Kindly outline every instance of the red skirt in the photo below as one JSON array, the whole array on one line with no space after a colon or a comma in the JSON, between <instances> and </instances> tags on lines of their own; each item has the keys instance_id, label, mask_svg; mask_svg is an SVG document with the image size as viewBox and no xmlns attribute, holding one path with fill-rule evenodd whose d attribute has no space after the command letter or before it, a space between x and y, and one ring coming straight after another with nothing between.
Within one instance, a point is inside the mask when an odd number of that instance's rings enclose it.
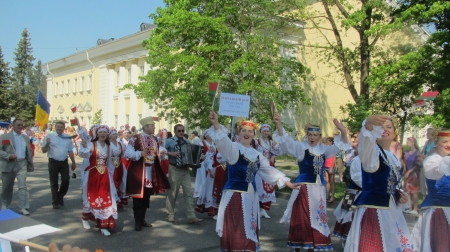
<instances>
[{"instance_id":1,"label":"red skirt","mask_svg":"<svg viewBox=\"0 0 450 252\"><path fill-rule=\"evenodd\" d=\"M433 252L446 252L450 251L450 226L442 209L438 207L433 214L431 218L430 225L430 245Z\"/></svg>"},{"instance_id":2,"label":"red skirt","mask_svg":"<svg viewBox=\"0 0 450 252\"><path fill-rule=\"evenodd\" d=\"M308 197L307 186L303 185L302 184L299 194L293 204L288 239L288 247L309 249L326 250L332 250L331 236L325 236L315 229L311 227L309 206L308 201Z\"/></svg>"},{"instance_id":3,"label":"red skirt","mask_svg":"<svg viewBox=\"0 0 450 252\"><path fill-rule=\"evenodd\" d=\"M120 196L126 193L121 191L120 190L120 185L121 185L124 173L124 171L121 163L119 166L119 167L114 169L113 177L113 181L117 192L119 196Z\"/></svg>"},{"instance_id":4,"label":"red skirt","mask_svg":"<svg viewBox=\"0 0 450 252\"><path fill-rule=\"evenodd\" d=\"M229 202L225 210L224 216L223 229L223 234L221 238L221 242L220 247L221 251L256 251L256 243L253 241L246 238L244 222L242 205L242 201L240 193L234 193ZM256 227L258 240L259 240L258 229L260 227Z\"/></svg>"},{"instance_id":5,"label":"red skirt","mask_svg":"<svg viewBox=\"0 0 450 252\"><path fill-rule=\"evenodd\" d=\"M351 221L344 223L343 223L336 221L333 232L333 235L341 238L344 240L346 240L348 236L349 231L352 223L352 221Z\"/></svg>"},{"instance_id":6,"label":"red skirt","mask_svg":"<svg viewBox=\"0 0 450 252\"><path fill-rule=\"evenodd\" d=\"M357 251L364 252L383 251L383 246L382 241L381 230L378 219L377 209L369 208L365 210L362 220L360 224L361 228L360 240L359 245L359 250Z\"/></svg>"}]
</instances>

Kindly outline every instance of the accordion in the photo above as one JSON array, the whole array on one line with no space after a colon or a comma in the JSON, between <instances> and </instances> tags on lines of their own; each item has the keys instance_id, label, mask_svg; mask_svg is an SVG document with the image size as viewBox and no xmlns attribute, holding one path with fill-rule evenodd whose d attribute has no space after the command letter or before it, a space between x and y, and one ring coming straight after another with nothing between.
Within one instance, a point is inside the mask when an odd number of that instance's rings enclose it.
<instances>
[{"instance_id":1,"label":"accordion","mask_svg":"<svg viewBox=\"0 0 450 252\"><path fill-rule=\"evenodd\" d=\"M196 168L200 167L202 151L203 151L203 147L198 145L193 145L189 143L179 143L174 146L174 151L180 153L177 157L173 159L169 159L171 165L181 168L186 168L191 167Z\"/></svg>"}]
</instances>

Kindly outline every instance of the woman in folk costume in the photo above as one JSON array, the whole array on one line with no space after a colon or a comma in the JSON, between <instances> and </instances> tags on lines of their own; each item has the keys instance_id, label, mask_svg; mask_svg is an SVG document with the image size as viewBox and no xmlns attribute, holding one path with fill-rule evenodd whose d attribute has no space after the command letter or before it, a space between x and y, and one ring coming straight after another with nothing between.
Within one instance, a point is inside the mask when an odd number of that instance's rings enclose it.
<instances>
[{"instance_id":1,"label":"woman in folk costume","mask_svg":"<svg viewBox=\"0 0 450 252\"><path fill-rule=\"evenodd\" d=\"M274 120L278 130L273 133L274 140L280 145L283 152L293 156L297 158L300 174L294 182L301 184L298 189L292 192L287 208L280 222L290 224L288 240L288 246L294 248L297 252L302 248L311 250L332 250L330 231L328 225L328 220L326 212L326 184L324 176L325 169L324 165L325 159L336 155L339 151L347 149L351 147L347 137L345 126L334 118L333 122L340 131L342 133L334 138L334 145L325 145L321 144L321 130L319 126L313 125L308 125L305 129L306 136L303 141L296 141L292 138L288 136L282 126L281 117L278 113L275 113Z\"/></svg>"},{"instance_id":2,"label":"woman in folk costume","mask_svg":"<svg viewBox=\"0 0 450 252\"><path fill-rule=\"evenodd\" d=\"M215 170L220 164L217 160L217 151L215 146L207 130L206 130L203 135L204 138L202 142L203 144L203 152L202 157L204 161L201 163L201 167L197 171L194 194L194 198L197 198L197 202L195 210L201 213L207 212L209 216L216 216L218 211L218 205L215 198L213 198L213 191Z\"/></svg>"},{"instance_id":3,"label":"woman in folk costume","mask_svg":"<svg viewBox=\"0 0 450 252\"><path fill-rule=\"evenodd\" d=\"M428 191L428 195L422 203L420 207L420 216L412 232L414 243L414 247L416 251L450 251L450 155L450 130L434 129L433 136L436 151L424 160L423 165Z\"/></svg>"},{"instance_id":4,"label":"woman in folk costume","mask_svg":"<svg viewBox=\"0 0 450 252\"><path fill-rule=\"evenodd\" d=\"M259 149L263 154L269 161L271 166L275 168L275 157L281 155L282 153L281 149L277 143L271 139L270 133L271 129L270 125L266 124L262 124L260 128L260 132L261 136L258 140ZM275 190L274 186L267 183L257 174L255 178L256 184L256 190L259 196L260 202L260 213L262 217L266 218L270 218L270 217L265 210L269 211L272 202L276 202Z\"/></svg>"},{"instance_id":5,"label":"woman in folk costume","mask_svg":"<svg viewBox=\"0 0 450 252\"><path fill-rule=\"evenodd\" d=\"M96 137L89 143L84 138L81 143L81 147L79 152L81 157L89 160L86 166L81 167L85 172L82 191L83 197L83 211L82 216L83 228L90 229L89 220L96 221L96 228L100 228L101 233L106 236L110 235L109 229L115 228L116 224L115 219L117 219L117 208L116 201L120 200L116 197L117 193L114 186L112 179L114 171L114 165L112 161L111 147L108 139L109 133L109 128L105 125L100 125L95 130Z\"/></svg>"},{"instance_id":6,"label":"woman in folk costume","mask_svg":"<svg viewBox=\"0 0 450 252\"><path fill-rule=\"evenodd\" d=\"M359 197L355 201L356 210L354 214L352 225L348 235L344 251L350 252L359 251L383 251L387 252L394 251L413 251L413 245L408 227L402 211L408 201L408 195L401 191L401 175L400 160L394 153L389 150L391 143L396 135L395 128L391 118L387 116L377 115L369 116L363 123L358 138L358 154L360 158L362 166L362 191Z\"/></svg>"},{"instance_id":7,"label":"woman in folk costume","mask_svg":"<svg viewBox=\"0 0 450 252\"><path fill-rule=\"evenodd\" d=\"M259 198L255 190L255 176L257 172L267 183L276 184L281 188L287 186L293 189L298 185L290 182L290 179L282 173L271 166L268 160L259 152L250 146L255 134L256 124L250 121L243 121L239 122L238 131L240 142L231 142L227 135L227 129L218 123L218 115L211 110L209 118L213 126L208 130L219 152L227 161L227 169L228 179L224 187L223 194L221 199L216 227L216 231L221 238L221 243L220 247L221 251L256 251L259 247L259 240L258 236L259 228Z\"/></svg>"},{"instance_id":8,"label":"woman in folk costume","mask_svg":"<svg viewBox=\"0 0 450 252\"><path fill-rule=\"evenodd\" d=\"M109 136L111 152L111 157L114 167L114 171L112 179L113 179L116 191L117 191L118 197L121 201L118 201L118 206L127 205L128 203L128 197L125 192L126 186L127 170L122 160L124 159L124 154L126 150L126 146L121 142L117 141L118 137L118 132L113 128L110 132Z\"/></svg>"},{"instance_id":9,"label":"woman in folk costume","mask_svg":"<svg viewBox=\"0 0 450 252\"><path fill-rule=\"evenodd\" d=\"M350 172L351 180L347 185L344 197L338 205L334 212L335 218L336 216L336 221L333 232L333 236L340 237L344 245L346 241L351 227L353 216L353 212L349 209L353 204L355 199L360 195L362 186L362 182L361 161L358 156L352 158L353 159L350 165Z\"/></svg>"}]
</instances>

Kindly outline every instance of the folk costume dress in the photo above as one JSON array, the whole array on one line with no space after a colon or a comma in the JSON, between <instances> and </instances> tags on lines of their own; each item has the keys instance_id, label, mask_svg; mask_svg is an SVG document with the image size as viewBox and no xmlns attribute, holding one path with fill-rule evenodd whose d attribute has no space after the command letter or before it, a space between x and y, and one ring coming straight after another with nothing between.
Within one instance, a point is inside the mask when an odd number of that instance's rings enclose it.
<instances>
[{"instance_id":1,"label":"folk costume dress","mask_svg":"<svg viewBox=\"0 0 450 252\"><path fill-rule=\"evenodd\" d=\"M257 173L255 180L256 180L256 189L259 196L260 202L260 207L266 210L270 210L271 203L276 202L275 189L274 185L267 184ZM258 139L259 148L263 154L269 161L272 156L278 156L282 154L281 148L277 143L270 139L268 144L263 139ZM271 167L275 167L274 163L270 162Z\"/></svg>"},{"instance_id":2,"label":"folk costume dress","mask_svg":"<svg viewBox=\"0 0 450 252\"><path fill-rule=\"evenodd\" d=\"M218 205L215 198L213 197L214 183L214 178L210 177L210 173L218 168L222 169L220 164L217 159L217 150L213 143L209 143L203 139L203 154L205 155L205 159L202 163L200 168L197 170L197 174L195 183L194 198L197 198L197 202L195 210L198 212L203 213L207 212L209 216L213 216L217 215L218 209Z\"/></svg>"},{"instance_id":3,"label":"folk costume dress","mask_svg":"<svg viewBox=\"0 0 450 252\"><path fill-rule=\"evenodd\" d=\"M111 157L112 155L110 145L106 144L102 147L99 142L96 141L87 143L86 148L81 147L78 155L89 162L83 162L82 167L84 174L82 189L83 205L82 219L86 221L89 220L96 222L96 228L107 229L115 228L118 215L116 202L119 200L112 178L115 169Z\"/></svg>"},{"instance_id":4,"label":"folk costume dress","mask_svg":"<svg viewBox=\"0 0 450 252\"><path fill-rule=\"evenodd\" d=\"M293 190L286 209L280 223L290 224L287 246L294 248L314 249L320 251L332 250L330 231L328 224L328 219L326 209L326 182L324 177L325 167L324 168L325 159L334 156L342 150L345 150L351 147L350 143L344 144L341 140L340 135L335 137L334 141L335 145L325 145L319 144L312 148L307 141L296 141L285 133L283 128L283 135L279 136L276 130L273 135L274 139L280 146L283 152L288 154L297 158L300 175L295 179L294 183L302 182L298 190Z\"/></svg>"},{"instance_id":5,"label":"folk costume dress","mask_svg":"<svg viewBox=\"0 0 450 252\"><path fill-rule=\"evenodd\" d=\"M125 192L126 186L127 170L123 161L126 149L125 145L121 142L117 141L117 146L113 143L110 144L111 152L111 157L114 167L113 179L114 183L118 196L120 204L128 205L127 199L128 197Z\"/></svg>"},{"instance_id":6,"label":"folk costume dress","mask_svg":"<svg viewBox=\"0 0 450 252\"><path fill-rule=\"evenodd\" d=\"M336 221L332 235L335 236L340 237L342 241L346 241L349 231L351 227L353 216L353 212L349 210L342 208L344 200L343 198L338 205L334 212L335 218L336 216ZM355 195L355 200L359 196L361 192L362 182L361 162L359 157L353 157L350 166L351 183L347 187L345 192L349 191Z\"/></svg>"},{"instance_id":7,"label":"folk costume dress","mask_svg":"<svg viewBox=\"0 0 450 252\"><path fill-rule=\"evenodd\" d=\"M376 140L381 137L384 131L383 127L379 126L374 126L372 131L366 130L364 121L358 139L358 151L362 166L362 191L360 196L356 199L354 204L357 208L354 214L353 222L348 235L344 251L348 252L365 251L382 251L386 252L397 251L414 251L410 233L402 211L406 206L406 204L399 205L398 191L401 187L401 173L400 162L396 155L389 150L383 150L376 144Z\"/></svg>"},{"instance_id":8,"label":"folk costume dress","mask_svg":"<svg viewBox=\"0 0 450 252\"><path fill-rule=\"evenodd\" d=\"M414 248L418 251L450 251L450 156L443 157L436 153L435 153L424 160L424 168L428 192L427 196L420 206L420 216L412 232L414 243Z\"/></svg>"},{"instance_id":9,"label":"folk costume dress","mask_svg":"<svg viewBox=\"0 0 450 252\"><path fill-rule=\"evenodd\" d=\"M259 247L258 231L260 227L259 204L259 197L255 190L255 175L258 173L268 184L276 184L282 189L290 179L281 172L270 166L269 161L259 152L251 147L248 148L236 142L232 142L227 136L227 130L223 126L218 130L210 129L211 136L219 152L227 161L227 169L228 179L224 187L219 209L218 217L216 227L216 231L221 238L220 251L256 251Z\"/></svg>"}]
</instances>

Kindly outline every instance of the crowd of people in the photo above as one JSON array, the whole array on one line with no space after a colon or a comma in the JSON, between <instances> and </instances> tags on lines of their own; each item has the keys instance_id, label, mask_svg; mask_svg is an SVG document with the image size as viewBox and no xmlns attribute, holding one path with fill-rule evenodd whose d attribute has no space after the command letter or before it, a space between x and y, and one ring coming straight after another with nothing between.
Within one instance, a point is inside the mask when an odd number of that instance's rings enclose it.
<instances>
[{"instance_id":1,"label":"crowd of people","mask_svg":"<svg viewBox=\"0 0 450 252\"><path fill-rule=\"evenodd\" d=\"M70 180L70 169L76 170L75 155L84 159L81 165L82 195L82 227L91 229L91 220L104 236L110 236L109 229L115 228L119 207L125 207L131 198L136 232L153 225L145 218L150 205L150 196L159 193L166 193L167 222L175 222L175 203L181 186L183 193L188 224L201 222L194 212L205 213L216 220L216 231L220 238L220 251L259 251L260 218L269 218L271 203L276 201L275 186L292 188L292 193L280 222L289 225L286 245L296 250L320 251L333 250L331 235L340 237L345 251L450 251L450 130L428 129L426 145L420 149L415 138L407 137L405 149L397 140L398 135L392 117L378 115L368 116L358 132L349 132L339 120L332 120L337 130L333 137L324 137L320 125L305 125L304 136L300 141L289 136L283 128L281 115L274 113L275 130L268 124L259 124L246 120L238 120L233 137L224 126L219 124L217 114L212 110L209 116L212 127L204 131L202 137L194 130L189 138L183 124L174 125L173 133L162 128L156 135L153 116L140 120L141 132L133 131L128 127L119 130L103 125L94 125L88 130L82 125L77 128L65 127L65 122L57 122L52 131L24 130L22 121L18 118L12 123L11 132L1 132L0 165L2 172L2 210L8 208L11 203L14 179L18 180L20 213L29 215L29 197L26 185L26 173L33 170L32 147L47 154L53 209L63 207ZM196 170L195 185L192 189L188 164L181 162L184 157L183 146L190 144L201 147L201 163ZM276 156L291 155L298 164L299 175L292 180L275 167ZM336 222L332 230L328 223L327 206L335 200L335 174L346 186L345 195L334 211ZM419 217L413 230L409 231L404 213ZM419 206L419 191L424 201Z\"/></svg>"}]
</instances>

